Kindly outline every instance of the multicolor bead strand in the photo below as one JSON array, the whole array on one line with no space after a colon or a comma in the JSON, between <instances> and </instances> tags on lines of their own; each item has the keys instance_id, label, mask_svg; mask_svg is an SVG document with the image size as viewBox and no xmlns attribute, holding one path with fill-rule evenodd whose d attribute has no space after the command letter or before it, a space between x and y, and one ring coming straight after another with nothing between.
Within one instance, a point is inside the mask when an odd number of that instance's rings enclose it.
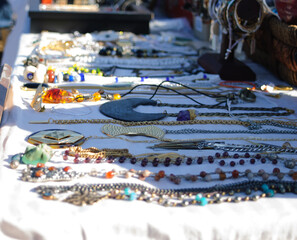
<instances>
[{"instance_id":1,"label":"multicolor bead strand","mask_svg":"<svg viewBox=\"0 0 297 240\"><path fill-rule=\"evenodd\" d=\"M137 200L169 207L204 206L208 204L225 203L237 203L247 201L255 201L262 198L271 197L278 193L282 194L289 193L293 193L297 194L297 186L296 182L280 181L244 181L242 182L202 188L172 189L165 189L153 188L138 184L125 183L103 184L95 184L64 186L48 186L42 185L32 189L36 192L44 199L49 200L55 200L59 199L62 201L80 206L89 204L93 204L103 199L126 200L130 201ZM59 194L64 195L68 193L68 197L64 198L58 196Z\"/></svg>"},{"instance_id":2,"label":"multicolor bead strand","mask_svg":"<svg viewBox=\"0 0 297 240\"><path fill-rule=\"evenodd\" d=\"M209 172L201 171L195 174L174 174L172 173L166 174L164 170L160 170L159 172L154 172L147 170L137 170L133 169L127 170L113 170L107 171L94 169L90 172L79 172L72 170L69 166L61 168L40 166L29 166L23 171L21 179L24 181L35 182L60 181L67 181L88 175L93 177L97 177L109 179L116 177L128 178L132 177L144 181L150 178L156 181L160 181L162 179L166 179L177 185L181 184L182 180L193 182L204 181L202 182L223 181L227 179L232 179L234 180L242 178L246 178L249 180L256 178L260 178L264 181L266 181L270 178L275 178L281 181L286 175L290 176L293 181L297 181L297 172L292 170L283 174L279 168L274 168L270 174L261 168L258 172L253 172L249 169L242 171L235 170L231 171L224 171L218 167L214 172Z\"/></svg>"},{"instance_id":3,"label":"multicolor bead strand","mask_svg":"<svg viewBox=\"0 0 297 240\"><path fill-rule=\"evenodd\" d=\"M117 93L112 95L110 94L105 94L103 90L99 90L96 92L92 94L83 94L72 88L72 92L67 91L63 89L57 88L52 88L47 90L43 93L42 99L43 103L55 103L53 104L62 103L82 102L85 101L100 101L103 97L108 100L117 100L121 99L121 95Z\"/></svg>"}]
</instances>

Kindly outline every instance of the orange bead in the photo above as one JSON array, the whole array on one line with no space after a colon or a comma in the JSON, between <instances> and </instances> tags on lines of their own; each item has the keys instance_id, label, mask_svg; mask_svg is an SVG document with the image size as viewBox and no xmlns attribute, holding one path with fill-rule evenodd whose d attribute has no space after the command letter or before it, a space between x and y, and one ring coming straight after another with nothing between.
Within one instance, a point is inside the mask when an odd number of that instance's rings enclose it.
<instances>
[{"instance_id":1,"label":"orange bead","mask_svg":"<svg viewBox=\"0 0 297 240\"><path fill-rule=\"evenodd\" d=\"M297 179L297 172L294 172L292 175L292 179L296 181Z\"/></svg>"},{"instance_id":2,"label":"orange bead","mask_svg":"<svg viewBox=\"0 0 297 240\"><path fill-rule=\"evenodd\" d=\"M220 180L225 180L226 178L226 174L224 172L220 172L222 173L219 173L219 176Z\"/></svg>"},{"instance_id":3,"label":"orange bead","mask_svg":"<svg viewBox=\"0 0 297 240\"><path fill-rule=\"evenodd\" d=\"M45 174L44 173L42 170L41 170L39 170L35 172L35 177L40 177Z\"/></svg>"},{"instance_id":4,"label":"orange bead","mask_svg":"<svg viewBox=\"0 0 297 240\"><path fill-rule=\"evenodd\" d=\"M119 94L114 94L113 96L113 100L117 100L121 99L121 95Z\"/></svg>"},{"instance_id":5,"label":"orange bead","mask_svg":"<svg viewBox=\"0 0 297 240\"><path fill-rule=\"evenodd\" d=\"M108 180L109 179L113 178L115 174L114 171L108 171L110 172L106 172L105 176Z\"/></svg>"},{"instance_id":6,"label":"orange bead","mask_svg":"<svg viewBox=\"0 0 297 240\"><path fill-rule=\"evenodd\" d=\"M84 100L84 96L81 94L80 94L76 96L75 100L78 102L83 102Z\"/></svg>"},{"instance_id":7,"label":"orange bead","mask_svg":"<svg viewBox=\"0 0 297 240\"><path fill-rule=\"evenodd\" d=\"M56 198L52 195L44 195L41 197L45 200L53 200Z\"/></svg>"},{"instance_id":8,"label":"orange bead","mask_svg":"<svg viewBox=\"0 0 297 240\"><path fill-rule=\"evenodd\" d=\"M57 169L53 166L52 166L48 168L49 171L53 171Z\"/></svg>"},{"instance_id":9,"label":"orange bead","mask_svg":"<svg viewBox=\"0 0 297 240\"><path fill-rule=\"evenodd\" d=\"M159 175L155 175L154 177L155 181L159 181L160 180L160 176Z\"/></svg>"},{"instance_id":10,"label":"orange bead","mask_svg":"<svg viewBox=\"0 0 297 240\"><path fill-rule=\"evenodd\" d=\"M37 163L36 167L38 168L42 168L46 166L45 165L44 163Z\"/></svg>"},{"instance_id":11,"label":"orange bead","mask_svg":"<svg viewBox=\"0 0 297 240\"><path fill-rule=\"evenodd\" d=\"M97 92L93 94L93 97L94 101L100 101L101 99L101 94L98 92Z\"/></svg>"},{"instance_id":12,"label":"orange bead","mask_svg":"<svg viewBox=\"0 0 297 240\"><path fill-rule=\"evenodd\" d=\"M158 172L158 176L161 178L164 178L165 176L165 172L162 170Z\"/></svg>"},{"instance_id":13,"label":"orange bead","mask_svg":"<svg viewBox=\"0 0 297 240\"><path fill-rule=\"evenodd\" d=\"M234 178L238 178L239 176L239 172L237 170L233 170L232 173L232 177Z\"/></svg>"},{"instance_id":14,"label":"orange bead","mask_svg":"<svg viewBox=\"0 0 297 240\"><path fill-rule=\"evenodd\" d=\"M67 166L62 169L66 172L67 172L71 170L71 167L69 166Z\"/></svg>"}]
</instances>

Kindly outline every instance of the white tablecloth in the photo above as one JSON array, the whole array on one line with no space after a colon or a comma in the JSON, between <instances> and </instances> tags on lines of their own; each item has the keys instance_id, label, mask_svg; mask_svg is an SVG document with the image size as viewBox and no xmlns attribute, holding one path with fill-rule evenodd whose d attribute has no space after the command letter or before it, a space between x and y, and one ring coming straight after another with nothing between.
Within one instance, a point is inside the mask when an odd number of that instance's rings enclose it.
<instances>
[{"instance_id":1,"label":"white tablecloth","mask_svg":"<svg viewBox=\"0 0 297 240\"><path fill-rule=\"evenodd\" d=\"M272 198L265 198L255 202L227 203L200 206L178 207L163 207L156 204L137 201L104 200L90 206L79 207L57 201L47 201L40 198L32 189L40 184L20 181L20 175L25 166L21 164L17 170L9 168L9 160L14 154L24 152L25 148L30 145L25 139L31 133L46 129L69 129L78 131L87 136L107 137L100 131L101 125L97 124L62 125L34 125L27 122L34 120L46 120L50 117L54 119L91 118L107 118L99 112L99 105L104 102L58 105L52 112L48 106L45 112L39 113L34 111L29 105L35 92L22 91L20 87L24 82L22 75L24 69L22 62L32 49L31 44L37 35L25 34L21 37L20 48L11 79L12 87L7 103L7 108L3 117L0 135L1 151L0 155L1 165L0 239L28 239L41 240L64 239L78 240L109 239L206 239L238 240L255 239L297 239L297 200L294 194L277 195ZM94 146L100 148L128 148L131 153L135 155L154 151L146 147L154 143L132 143L118 139L91 139L83 144L83 148ZM88 171L94 168L101 169L142 168L138 165L124 164L120 165L114 164L75 164L62 160L62 150L56 150L56 154L48 164L58 166L70 165L76 171ZM257 106L279 106L297 110L295 91L289 95L283 94L280 99L268 97L261 93L257 93ZM200 165L194 164L190 166L175 167L177 166L162 167L166 172L194 174L203 170L212 170L216 167L209 164ZM248 64L256 71L259 84L272 82L279 84L278 80L261 67L252 63ZM163 188L206 186L213 184L200 181L196 184L187 182L177 186L167 181L156 182L152 181L145 184ZM64 184L128 181L142 183L137 179L124 180L118 178L108 179L87 177ZM169 135L165 137L182 139L197 138L243 137L237 134L227 135L208 134L204 135L192 134L194 135ZM158 96L153 98L166 102L182 102L191 104L191 101L180 96ZM201 125L187 127L191 128L218 129L245 129L241 126ZM189 156L207 156L211 152L203 151L184 150L180 152ZM139 111L160 112L160 109L149 106L139 108ZM272 136L268 135L260 135L264 138L295 138L291 135ZM270 171L274 166L257 164L254 169L264 168ZM180 126L158 126L165 129L180 129ZM197 100L204 102L213 101L205 97L198 96ZM153 140L143 137L127 138L135 140ZM280 145L284 141L273 141L272 144ZM230 142L247 144L247 141L230 141ZM296 148L296 140L290 143ZM296 119L296 114L287 118ZM177 110L173 108L167 111L174 112ZM72 107L78 107L77 111L73 111ZM149 170L156 171L153 167L148 167ZM246 104L243 106L254 106L254 104ZM56 185L59 183L48 183L48 185ZM79 111L83 116L76 116ZM219 79L214 77L214 82ZM160 153L168 151L160 150Z\"/></svg>"}]
</instances>

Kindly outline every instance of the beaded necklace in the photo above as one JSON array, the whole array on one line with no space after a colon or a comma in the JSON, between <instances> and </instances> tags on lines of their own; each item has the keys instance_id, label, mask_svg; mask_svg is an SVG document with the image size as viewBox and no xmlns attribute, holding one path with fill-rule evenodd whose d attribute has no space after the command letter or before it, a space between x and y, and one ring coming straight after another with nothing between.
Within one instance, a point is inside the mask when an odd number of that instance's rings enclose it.
<instances>
[{"instance_id":1,"label":"beaded necklace","mask_svg":"<svg viewBox=\"0 0 297 240\"><path fill-rule=\"evenodd\" d=\"M150 165L157 168L162 163L165 167L174 166L179 166L183 164L189 165L196 164L200 165L204 163L216 164L222 167L227 165L233 167L237 165L244 165L248 163L252 165L259 163L264 164L270 161L273 165L277 165L281 161L286 168L292 169L295 167L297 160L293 159L283 158L274 153L257 153L251 154L247 152L246 153L238 152L240 153L229 154L226 150L222 153L218 152L212 155L193 157L186 156L175 153L159 154L143 154L140 156L134 156L127 151L123 150L118 152L114 151L109 153L104 150L93 147L85 149L79 146L75 147L71 147L64 152L63 158L65 161L69 160L69 156L73 156L73 162L77 164L82 163L118 163L122 164L129 161L132 164L140 163L140 166L145 167Z\"/></svg>"},{"instance_id":2,"label":"beaded necklace","mask_svg":"<svg viewBox=\"0 0 297 240\"><path fill-rule=\"evenodd\" d=\"M67 181L69 181L80 178L85 176L89 176L110 179L116 176L120 178L136 178L144 181L149 178L153 178L156 182L162 179L166 179L177 185L181 184L182 179L193 182L202 181L208 182L213 181L223 181L227 179L237 179L246 177L249 181L256 177L260 177L265 181L272 177L282 180L286 175L291 177L293 181L297 181L297 172L292 170L288 172L281 172L279 168L274 168L270 174L261 168L258 172L253 172L249 169L242 171L235 170L229 171L225 171L218 167L214 172L201 171L194 174L178 174L168 173L167 175L163 169L155 173L148 170L136 170L132 169L128 170L113 170L109 171L103 170L98 171L94 169L89 172L79 172L72 170L69 166L57 168L53 166L49 167L45 167L44 164L38 164L35 166L28 166L22 173L22 181L35 182Z\"/></svg>"},{"instance_id":3,"label":"beaded necklace","mask_svg":"<svg viewBox=\"0 0 297 240\"><path fill-rule=\"evenodd\" d=\"M164 206L176 207L197 206L204 206L208 204L223 203L237 203L245 201L255 201L262 198L268 197L272 197L277 193L297 193L297 183L295 182L270 180L268 181L251 181L243 181L238 183L234 183L209 187L200 188L162 189L150 187L139 184L124 183L102 184L96 184L55 186L49 185L50 186L41 185L32 189L45 200L58 200L79 206L86 205L91 205L101 200L105 199L124 200L131 201L136 200L158 204ZM63 196L68 193L68 196Z\"/></svg>"}]
</instances>

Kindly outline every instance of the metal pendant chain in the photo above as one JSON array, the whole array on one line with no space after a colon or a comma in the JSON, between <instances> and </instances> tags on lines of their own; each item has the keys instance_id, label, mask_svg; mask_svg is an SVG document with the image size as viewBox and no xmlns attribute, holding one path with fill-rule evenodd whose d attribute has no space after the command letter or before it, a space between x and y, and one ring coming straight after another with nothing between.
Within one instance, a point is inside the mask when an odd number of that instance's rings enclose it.
<instances>
[{"instance_id":1,"label":"metal pendant chain","mask_svg":"<svg viewBox=\"0 0 297 240\"><path fill-rule=\"evenodd\" d=\"M258 134L297 134L297 130L280 130L270 129L252 130L253 131L245 130L213 130L195 129L183 129L179 130L164 130L166 134L187 134L202 133L221 134L231 134L235 133Z\"/></svg>"},{"instance_id":2,"label":"metal pendant chain","mask_svg":"<svg viewBox=\"0 0 297 240\"><path fill-rule=\"evenodd\" d=\"M30 121L29 124L62 124L60 125L73 124L117 124L125 126L133 126L156 125L170 126L175 125L194 125L198 124L205 125L212 124L219 125L217 124L228 125L239 125L247 127L251 126L251 122L246 121L232 120L201 120L175 121L151 121L129 122L110 119L70 119L72 120L66 119L57 119L49 118L48 120L40 121ZM253 122L261 126L266 125L274 126L284 128L293 129L297 129L297 123L295 122L275 120L253 120Z\"/></svg>"},{"instance_id":3,"label":"metal pendant chain","mask_svg":"<svg viewBox=\"0 0 297 240\"><path fill-rule=\"evenodd\" d=\"M223 142L217 142L195 141L181 141L179 142L169 142L157 144L153 146L152 146L148 148L157 149L155 148L169 149L180 150L178 149L198 150L211 149L216 150L220 150L232 152L272 152L293 153L293 154L297 153L297 149L296 149L292 147L286 147L278 146L270 144L258 144L252 145L234 144L230 144Z\"/></svg>"},{"instance_id":4,"label":"metal pendant chain","mask_svg":"<svg viewBox=\"0 0 297 240\"><path fill-rule=\"evenodd\" d=\"M233 116L251 116L255 117L264 116L286 116L290 115L294 113L294 110L289 109L280 107L269 108L259 107L232 107L231 106L230 111L240 110L241 111L262 111L258 113L253 112L249 113L232 113ZM187 108L197 108L218 109L222 109L227 110L229 109L225 106L211 105L207 105L185 104L178 104L162 103L158 103L157 106L162 107L166 107ZM209 117L214 116L229 117L231 113L222 113L218 112L208 113L202 113L198 112L197 115L200 116L207 116ZM174 113L172 114L168 113L167 115L171 117L177 117L178 114ZM272 111L270 112L264 112L266 111Z\"/></svg>"}]
</instances>

